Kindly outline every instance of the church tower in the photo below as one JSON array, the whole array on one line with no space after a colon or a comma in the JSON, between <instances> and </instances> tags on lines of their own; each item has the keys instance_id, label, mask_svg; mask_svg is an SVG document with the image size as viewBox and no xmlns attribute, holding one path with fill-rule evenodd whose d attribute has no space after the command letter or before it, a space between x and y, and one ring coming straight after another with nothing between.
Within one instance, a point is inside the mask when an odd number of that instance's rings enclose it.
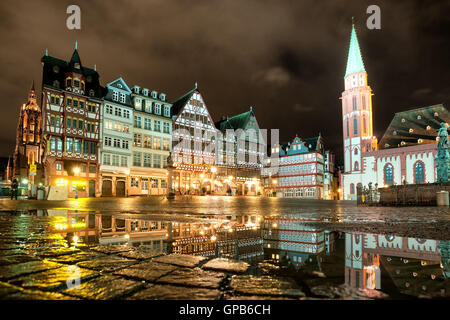
<instances>
[{"instance_id":1,"label":"church tower","mask_svg":"<svg viewBox=\"0 0 450 320\"><path fill-rule=\"evenodd\" d=\"M346 71L344 79L345 88L340 99L342 99L343 131L344 158L345 162L344 173L359 173L361 169L361 153L377 149L377 141L373 134L372 99L372 90L368 84L367 77L354 25L352 23L352 27L348 57Z\"/></svg>"},{"instance_id":2,"label":"church tower","mask_svg":"<svg viewBox=\"0 0 450 320\"><path fill-rule=\"evenodd\" d=\"M20 110L16 141L16 145L14 155L14 163L13 176L29 179L30 184L35 184L35 180L37 168L41 167L42 161L42 151L41 147L42 131L42 116L41 109L37 103L34 82L30 90L27 103L22 105ZM36 178L40 181L40 176Z\"/></svg>"}]
</instances>

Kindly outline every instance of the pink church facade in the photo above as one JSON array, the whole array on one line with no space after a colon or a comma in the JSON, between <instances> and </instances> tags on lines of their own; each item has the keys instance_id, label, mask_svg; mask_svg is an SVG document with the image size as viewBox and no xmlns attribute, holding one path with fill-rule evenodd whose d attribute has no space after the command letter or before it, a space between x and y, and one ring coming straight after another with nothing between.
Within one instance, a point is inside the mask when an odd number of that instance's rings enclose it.
<instances>
[{"instance_id":1,"label":"pink church facade","mask_svg":"<svg viewBox=\"0 0 450 320\"><path fill-rule=\"evenodd\" d=\"M435 156L437 152L436 135L441 123L450 123L450 114L442 104L395 113L393 120L380 141L373 134L372 97L373 93L369 85L354 26L351 35L346 73L344 78L345 88L341 98L342 102L343 137L344 155L344 169L340 176L341 182L341 197L346 200L356 200L357 188L368 187L369 183L382 187L392 185L422 183L432 183L436 181Z\"/></svg>"}]
</instances>

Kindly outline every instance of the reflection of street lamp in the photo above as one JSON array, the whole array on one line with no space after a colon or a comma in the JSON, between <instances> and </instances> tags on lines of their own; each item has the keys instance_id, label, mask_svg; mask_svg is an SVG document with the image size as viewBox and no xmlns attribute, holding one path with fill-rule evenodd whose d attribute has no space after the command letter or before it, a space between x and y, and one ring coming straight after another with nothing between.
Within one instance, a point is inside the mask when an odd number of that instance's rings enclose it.
<instances>
[{"instance_id":1,"label":"reflection of street lamp","mask_svg":"<svg viewBox=\"0 0 450 320\"><path fill-rule=\"evenodd\" d=\"M77 167L76 166L73 170L75 176L77 176L80 171L81 170ZM78 187L79 186L75 185L75 199L78 199Z\"/></svg>"}]
</instances>

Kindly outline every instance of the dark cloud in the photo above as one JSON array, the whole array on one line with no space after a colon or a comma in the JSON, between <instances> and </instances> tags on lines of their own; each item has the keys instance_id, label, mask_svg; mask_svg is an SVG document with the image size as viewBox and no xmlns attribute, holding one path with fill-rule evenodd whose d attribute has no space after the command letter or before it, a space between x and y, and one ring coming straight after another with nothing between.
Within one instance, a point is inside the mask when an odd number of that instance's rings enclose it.
<instances>
[{"instance_id":1,"label":"dark cloud","mask_svg":"<svg viewBox=\"0 0 450 320\"><path fill-rule=\"evenodd\" d=\"M47 47L51 56L69 59L76 39L83 64L91 67L96 63L103 86L121 75L131 87L135 84L166 93L170 100L174 100L193 87L196 80L214 119L246 111L252 105L260 126L266 128L280 128L281 141L292 139L296 133L303 137L316 136L320 131L329 147L341 155L341 106L339 97L342 92L352 15L354 16L364 61L374 95L375 134L381 137L395 112L415 107L448 101L450 80L448 52L450 48L446 28L450 27L449 1L418 0L414 1L328 1L306 0L302 1L218 0L117 0L113 1L63 0L46 1L4 0L0 2L0 27L2 76L0 82L1 115L0 120L0 145L1 157L12 153L14 147L18 110L25 101L32 79L40 88L41 68L40 59ZM82 31L70 31L65 27L66 9L69 4L79 4L82 11ZM382 30L369 30L365 27L366 7L377 3L381 8Z\"/></svg>"}]
</instances>

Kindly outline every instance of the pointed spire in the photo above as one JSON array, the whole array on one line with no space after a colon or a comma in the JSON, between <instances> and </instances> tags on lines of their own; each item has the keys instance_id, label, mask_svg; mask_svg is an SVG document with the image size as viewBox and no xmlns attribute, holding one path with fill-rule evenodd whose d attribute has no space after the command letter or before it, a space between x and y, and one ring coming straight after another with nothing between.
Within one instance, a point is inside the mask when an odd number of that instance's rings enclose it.
<instances>
[{"instance_id":1,"label":"pointed spire","mask_svg":"<svg viewBox=\"0 0 450 320\"><path fill-rule=\"evenodd\" d=\"M365 69L357 37L354 25L353 22L353 18L352 20L352 27L350 43L346 70L345 77L346 77L350 74L358 72L365 72Z\"/></svg>"},{"instance_id":2,"label":"pointed spire","mask_svg":"<svg viewBox=\"0 0 450 320\"><path fill-rule=\"evenodd\" d=\"M76 39L75 46L75 50L77 50L77 41Z\"/></svg>"},{"instance_id":3,"label":"pointed spire","mask_svg":"<svg viewBox=\"0 0 450 320\"><path fill-rule=\"evenodd\" d=\"M35 87L34 78L32 81L31 91L35 91Z\"/></svg>"},{"instance_id":4,"label":"pointed spire","mask_svg":"<svg viewBox=\"0 0 450 320\"><path fill-rule=\"evenodd\" d=\"M196 81L195 83L195 89L199 88L198 87L198 85Z\"/></svg>"}]
</instances>

